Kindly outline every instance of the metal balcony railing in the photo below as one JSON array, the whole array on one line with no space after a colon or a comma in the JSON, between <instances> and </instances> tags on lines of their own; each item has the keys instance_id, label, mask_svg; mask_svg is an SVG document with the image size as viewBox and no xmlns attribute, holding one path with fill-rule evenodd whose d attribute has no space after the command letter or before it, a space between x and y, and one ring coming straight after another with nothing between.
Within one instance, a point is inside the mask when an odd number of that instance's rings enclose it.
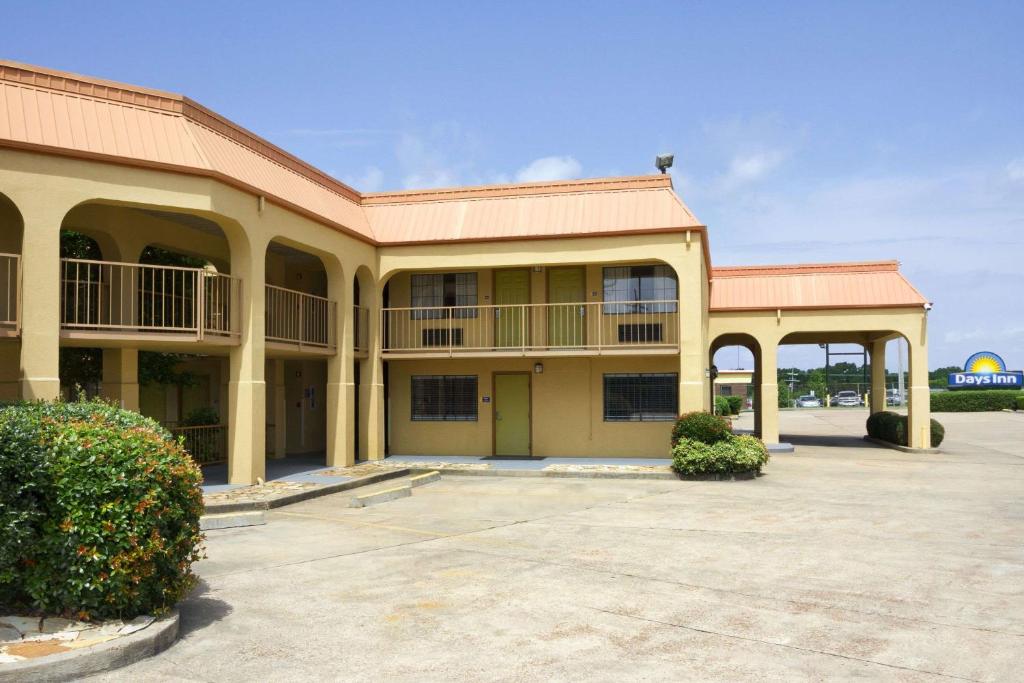
<instances>
[{"instance_id":1,"label":"metal balcony railing","mask_svg":"<svg viewBox=\"0 0 1024 683\"><path fill-rule=\"evenodd\" d=\"M185 449L197 464L206 464L225 461L227 457L226 447L227 439L227 425L212 425L176 427L168 429L174 437L181 439Z\"/></svg>"},{"instance_id":2,"label":"metal balcony railing","mask_svg":"<svg viewBox=\"0 0 1024 683\"><path fill-rule=\"evenodd\" d=\"M0 336L16 336L20 330L20 294L21 272L21 260L19 255L13 254L0 253Z\"/></svg>"},{"instance_id":3,"label":"metal balcony railing","mask_svg":"<svg viewBox=\"0 0 1024 683\"><path fill-rule=\"evenodd\" d=\"M357 305L353 307L353 349L355 353L364 354L369 351L369 310L368 308Z\"/></svg>"},{"instance_id":4,"label":"metal balcony railing","mask_svg":"<svg viewBox=\"0 0 1024 683\"><path fill-rule=\"evenodd\" d=\"M238 315L241 279L205 269L73 259L61 259L61 328L72 331L106 332L113 336L140 334L186 334L201 340L207 337L237 337L241 333Z\"/></svg>"},{"instance_id":5,"label":"metal balcony railing","mask_svg":"<svg viewBox=\"0 0 1024 683\"><path fill-rule=\"evenodd\" d=\"M531 352L599 352L631 349L644 350L659 349L668 350L679 349L678 300L653 301L596 302L437 307L433 308L387 308L382 311L383 352L395 354L451 355L486 352L524 353Z\"/></svg>"},{"instance_id":6,"label":"metal balcony railing","mask_svg":"<svg viewBox=\"0 0 1024 683\"><path fill-rule=\"evenodd\" d=\"M337 307L336 302L317 296L268 284L265 288L265 337L267 341L327 349L336 349L336 317Z\"/></svg>"}]
</instances>

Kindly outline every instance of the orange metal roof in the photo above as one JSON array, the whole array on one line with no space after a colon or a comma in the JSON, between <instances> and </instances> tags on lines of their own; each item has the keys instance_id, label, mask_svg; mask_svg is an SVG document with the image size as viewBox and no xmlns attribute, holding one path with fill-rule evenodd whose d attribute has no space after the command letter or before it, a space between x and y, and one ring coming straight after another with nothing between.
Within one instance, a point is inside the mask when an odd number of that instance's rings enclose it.
<instances>
[{"instance_id":1,"label":"orange metal roof","mask_svg":"<svg viewBox=\"0 0 1024 683\"><path fill-rule=\"evenodd\" d=\"M0 145L178 171L217 178L375 244L400 244L466 240L497 240L698 229L702 227L673 191L670 177L658 176L488 186L478 188L362 194L263 139L181 95L0 60Z\"/></svg>"},{"instance_id":2,"label":"orange metal roof","mask_svg":"<svg viewBox=\"0 0 1024 683\"><path fill-rule=\"evenodd\" d=\"M903 276L896 261L834 263L714 268L712 272L710 311L801 309L906 307L924 305L927 301Z\"/></svg>"}]
</instances>

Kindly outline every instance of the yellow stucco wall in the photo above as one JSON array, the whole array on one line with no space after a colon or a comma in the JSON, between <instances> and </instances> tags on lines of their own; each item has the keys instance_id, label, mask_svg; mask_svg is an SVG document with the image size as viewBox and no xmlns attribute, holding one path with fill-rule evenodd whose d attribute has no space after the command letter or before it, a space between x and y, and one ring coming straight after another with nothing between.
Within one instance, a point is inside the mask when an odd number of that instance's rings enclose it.
<instances>
[{"instance_id":1,"label":"yellow stucco wall","mask_svg":"<svg viewBox=\"0 0 1024 683\"><path fill-rule=\"evenodd\" d=\"M389 366L390 428L390 449L392 454L455 455L492 455L493 424L493 372L531 372L532 432L533 455L568 457L604 456L613 457L667 457L672 422L604 422L603 417L603 377L604 373L645 372L657 373L678 372L678 360L674 357L618 357L522 359L465 359L391 362ZM478 420L473 422L415 422L411 420L411 376L433 374L478 375ZM542 362L545 370L540 375L533 372L535 362ZM484 403L483 396L492 397L492 402Z\"/></svg>"}]
</instances>

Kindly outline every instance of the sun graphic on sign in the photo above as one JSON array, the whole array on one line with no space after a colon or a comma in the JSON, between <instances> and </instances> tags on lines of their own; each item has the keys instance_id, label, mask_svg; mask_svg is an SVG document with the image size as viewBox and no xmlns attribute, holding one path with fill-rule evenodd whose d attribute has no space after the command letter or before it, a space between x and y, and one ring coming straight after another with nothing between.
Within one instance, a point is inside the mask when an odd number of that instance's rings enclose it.
<instances>
[{"instance_id":1,"label":"sun graphic on sign","mask_svg":"<svg viewBox=\"0 0 1024 683\"><path fill-rule=\"evenodd\" d=\"M1000 356L990 352L979 352L970 356L965 363L965 371L972 373L981 373L985 374L1005 372L1005 365Z\"/></svg>"}]
</instances>

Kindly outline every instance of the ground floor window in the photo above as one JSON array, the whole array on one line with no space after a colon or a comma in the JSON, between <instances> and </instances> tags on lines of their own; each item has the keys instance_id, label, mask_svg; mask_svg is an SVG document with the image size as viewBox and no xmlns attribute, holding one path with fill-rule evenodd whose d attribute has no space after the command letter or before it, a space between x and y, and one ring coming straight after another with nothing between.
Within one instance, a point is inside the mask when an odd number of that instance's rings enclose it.
<instances>
[{"instance_id":1,"label":"ground floor window","mask_svg":"<svg viewBox=\"0 0 1024 683\"><path fill-rule=\"evenodd\" d=\"M676 418L678 410L678 375L674 373L619 373L604 375L604 421L669 421Z\"/></svg>"},{"instance_id":2,"label":"ground floor window","mask_svg":"<svg viewBox=\"0 0 1024 683\"><path fill-rule=\"evenodd\" d=\"M412 377L412 398L411 417L412 421L475 421L478 417L477 397L478 389L478 378L474 375L429 375Z\"/></svg>"}]
</instances>

